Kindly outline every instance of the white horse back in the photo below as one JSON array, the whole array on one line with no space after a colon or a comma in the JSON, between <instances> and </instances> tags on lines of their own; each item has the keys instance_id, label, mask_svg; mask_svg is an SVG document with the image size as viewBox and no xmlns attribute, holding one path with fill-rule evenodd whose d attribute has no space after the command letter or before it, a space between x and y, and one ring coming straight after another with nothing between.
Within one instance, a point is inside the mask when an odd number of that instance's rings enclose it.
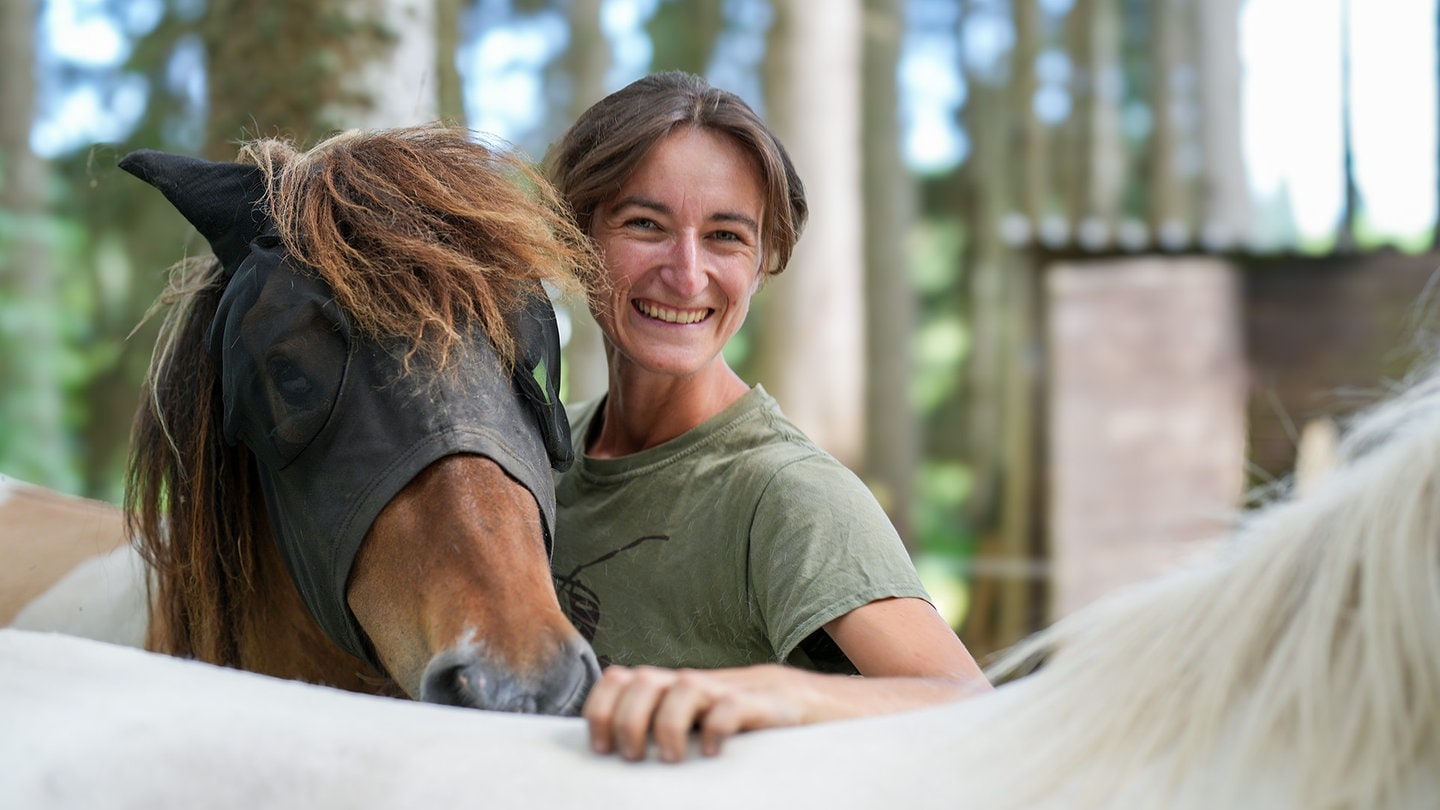
<instances>
[{"instance_id":1,"label":"white horse back","mask_svg":"<svg viewBox=\"0 0 1440 810\"><path fill-rule=\"evenodd\" d=\"M1036 675L969 701L903 714L740 735L716 759L693 756L684 764L631 763L590 753L583 721L445 707L338 691L67 636L0 629L0 763L0 806L46 810L105 807L278 809L459 807L510 808L680 807L691 808L952 808L1203 807L1300 809L1294 778L1305 769L1283 750L1269 751L1266 763L1227 763L1224 749L1187 762L1184 784L1171 783L1172 769L1147 765L1121 772L1104 767L1106 747L1144 745L1145 740L1106 740L1058 715L1041 734L1033 727L1017 739L1007 718L1057 687ZM1433 808L1440 775L1421 767L1405 773L1378 807ZM1079 736L1095 747L1098 766L1057 775L1046 753L1057 739ZM1218 805L1209 799L1239 770L1252 774Z\"/></svg>"},{"instance_id":2,"label":"white horse back","mask_svg":"<svg viewBox=\"0 0 1440 810\"><path fill-rule=\"evenodd\" d=\"M67 495L0 475L0 626L10 624L26 605L56 584L84 561L105 555L118 547L127 545L121 509L108 503Z\"/></svg>"},{"instance_id":3,"label":"white horse back","mask_svg":"<svg viewBox=\"0 0 1440 810\"><path fill-rule=\"evenodd\" d=\"M134 647L144 647L149 615L144 563L132 546L122 545L105 554L84 560L48 589L23 607L9 626L20 629L55 632Z\"/></svg>"},{"instance_id":4,"label":"white horse back","mask_svg":"<svg viewBox=\"0 0 1440 810\"><path fill-rule=\"evenodd\" d=\"M868 807L941 808L962 805L973 777L957 766L955 741L979 730L984 707L963 704L919 713L744 735L731 741L718 759L697 756L678 766L651 761L634 764L590 753L583 721L455 708L368 696L248 673L68 636L0 629L0 717L6 718L0 746L0 806L35 809L108 807L185 808L406 808L423 807L546 808L645 807L727 808Z\"/></svg>"},{"instance_id":5,"label":"white horse back","mask_svg":"<svg viewBox=\"0 0 1440 810\"><path fill-rule=\"evenodd\" d=\"M109 503L71 496L0 475L0 626L65 633L131 646L142 646L149 617L144 565L127 541L121 509Z\"/></svg>"}]
</instances>

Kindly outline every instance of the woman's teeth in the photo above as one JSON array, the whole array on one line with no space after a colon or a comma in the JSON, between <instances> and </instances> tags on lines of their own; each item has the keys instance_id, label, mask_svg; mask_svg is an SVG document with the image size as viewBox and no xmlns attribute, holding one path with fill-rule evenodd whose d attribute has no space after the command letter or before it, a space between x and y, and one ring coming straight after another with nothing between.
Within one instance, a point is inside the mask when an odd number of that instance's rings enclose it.
<instances>
[{"instance_id":1,"label":"woman's teeth","mask_svg":"<svg viewBox=\"0 0 1440 810\"><path fill-rule=\"evenodd\" d=\"M698 322L708 317L711 310L707 309L684 310L674 309L649 302L637 301L636 306L639 311L648 317L669 323L680 324L689 324Z\"/></svg>"}]
</instances>

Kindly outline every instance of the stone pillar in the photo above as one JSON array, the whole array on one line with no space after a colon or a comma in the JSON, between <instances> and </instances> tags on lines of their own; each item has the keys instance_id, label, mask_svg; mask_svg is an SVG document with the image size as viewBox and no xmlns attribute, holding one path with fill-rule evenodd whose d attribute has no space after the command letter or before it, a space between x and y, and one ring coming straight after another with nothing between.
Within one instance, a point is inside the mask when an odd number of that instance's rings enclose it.
<instances>
[{"instance_id":1,"label":"stone pillar","mask_svg":"<svg viewBox=\"0 0 1440 810\"><path fill-rule=\"evenodd\" d=\"M1246 370L1241 324L1241 287L1237 269L1220 259L1192 257L1139 257L1127 259L1059 264L1046 271L1049 386L1048 410L1048 516L1051 574L1051 619L1058 618L1117 588L1156 576L1178 563L1214 549L1211 541L1226 532L1242 496L1246 447Z\"/></svg>"}]
</instances>

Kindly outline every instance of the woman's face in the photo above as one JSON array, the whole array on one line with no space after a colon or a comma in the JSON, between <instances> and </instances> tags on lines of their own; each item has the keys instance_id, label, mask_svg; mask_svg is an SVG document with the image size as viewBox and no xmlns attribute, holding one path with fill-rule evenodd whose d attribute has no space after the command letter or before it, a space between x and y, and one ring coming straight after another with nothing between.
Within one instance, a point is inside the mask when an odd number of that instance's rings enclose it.
<instances>
[{"instance_id":1,"label":"woman's face","mask_svg":"<svg viewBox=\"0 0 1440 810\"><path fill-rule=\"evenodd\" d=\"M611 362L629 363L651 373L688 377L710 368L745 319L751 298L761 279L763 196L759 174L748 154L728 136L690 127L674 131L657 145L614 197L596 210L590 230L603 254L612 288L607 299L596 302L596 317L617 356Z\"/></svg>"}]
</instances>

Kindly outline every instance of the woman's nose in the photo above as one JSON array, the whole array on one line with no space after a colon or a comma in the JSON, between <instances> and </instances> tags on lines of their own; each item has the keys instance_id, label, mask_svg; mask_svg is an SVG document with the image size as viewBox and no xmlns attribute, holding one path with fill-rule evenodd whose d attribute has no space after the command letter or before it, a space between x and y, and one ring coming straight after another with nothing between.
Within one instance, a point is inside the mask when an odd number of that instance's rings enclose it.
<instances>
[{"instance_id":1,"label":"woman's nose","mask_svg":"<svg viewBox=\"0 0 1440 810\"><path fill-rule=\"evenodd\" d=\"M665 282L682 298L694 297L704 290L706 283L706 275L703 263L703 254L700 248L698 237L690 234L682 234L672 242L671 254L662 275Z\"/></svg>"}]
</instances>

